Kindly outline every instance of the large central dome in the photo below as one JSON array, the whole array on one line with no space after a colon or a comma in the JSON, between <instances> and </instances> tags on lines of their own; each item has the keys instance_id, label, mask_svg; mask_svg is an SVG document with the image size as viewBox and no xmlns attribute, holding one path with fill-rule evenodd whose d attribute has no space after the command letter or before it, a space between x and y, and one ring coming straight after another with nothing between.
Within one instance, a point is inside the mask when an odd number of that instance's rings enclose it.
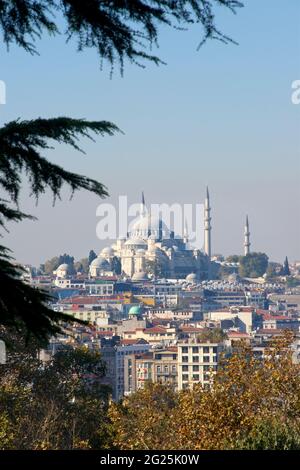
<instances>
[{"instance_id":1,"label":"large central dome","mask_svg":"<svg viewBox=\"0 0 300 470\"><path fill-rule=\"evenodd\" d=\"M153 215L147 214L146 215L142 215L134 222L130 228L129 234L130 238L149 239L149 238L153 239L157 239L161 240L170 238L170 231L166 224L164 223L162 219Z\"/></svg>"}]
</instances>

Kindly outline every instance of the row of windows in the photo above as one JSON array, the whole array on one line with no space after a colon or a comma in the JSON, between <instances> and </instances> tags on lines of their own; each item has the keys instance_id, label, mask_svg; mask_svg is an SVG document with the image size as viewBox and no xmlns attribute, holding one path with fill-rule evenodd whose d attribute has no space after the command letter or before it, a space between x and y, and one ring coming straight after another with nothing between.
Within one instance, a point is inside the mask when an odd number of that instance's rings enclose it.
<instances>
[{"instance_id":1,"label":"row of windows","mask_svg":"<svg viewBox=\"0 0 300 470\"><path fill-rule=\"evenodd\" d=\"M156 371L157 369L157 373L159 373L163 371L167 373L172 371L172 372L176 372L176 365L168 366L169 365L162 366L158 365L160 366L157 366Z\"/></svg>"},{"instance_id":2,"label":"row of windows","mask_svg":"<svg viewBox=\"0 0 300 470\"><path fill-rule=\"evenodd\" d=\"M203 360L201 361L200 362L199 356L193 356L192 358L192 362L195 363L204 362L202 363L216 362L217 360L217 356L215 355L213 356L203 356ZM185 363L189 362L189 356L182 356L182 362Z\"/></svg>"},{"instance_id":3,"label":"row of windows","mask_svg":"<svg viewBox=\"0 0 300 470\"><path fill-rule=\"evenodd\" d=\"M191 348L193 354L198 354L202 349L203 353L203 354L216 353L218 348L216 347L203 346L203 347L194 346ZM189 351L190 348L186 346L184 346L180 349L182 350L182 354L186 354L190 352Z\"/></svg>"},{"instance_id":4,"label":"row of windows","mask_svg":"<svg viewBox=\"0 0 300 470\"><path fill-rule=\"evenodd\" d=\"M198 365L191 365L193 366L186 365L182 365L182 371L185 372L189 371L189 368L191 368L193 369L191 370L196 372L200 370L200 366ZM201 365L201 370L203 370L205 372L212 371L210 370L215 371L217 370L217 365L211 365L213 366L207 365L203 365L202 367Z\"/></svg>"}]
</instances>

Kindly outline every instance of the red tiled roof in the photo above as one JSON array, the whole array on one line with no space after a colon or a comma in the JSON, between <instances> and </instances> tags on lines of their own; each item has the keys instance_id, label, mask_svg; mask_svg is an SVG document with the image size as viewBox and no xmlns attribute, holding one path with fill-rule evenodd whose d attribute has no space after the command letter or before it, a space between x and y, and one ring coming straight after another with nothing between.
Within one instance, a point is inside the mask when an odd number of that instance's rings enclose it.
<instances>
[{"instance_id":1,"label":"red tiled roof","mask_svg":"<svg viewBox=\"0 0 300 470\"><path fill-rule=\"evenodd\" d=\"M283 330L281 329L261 329L259 330L258 330L256 334L265 334L267 335L272 334L276 335L275 334L279 335L277 334L283 334Z\"/></svg>"},{"instance_id":2,"label":"red tiled roof","mask_svg":"<svg viewBox=\"0 0 300 470\"><path fill-rule=\"evenodd\" d=\"M190 326L182 326L180 329L181 331L186 332L201 332L206 328L201 328Z\"/></svg>"},{"instance_id":3,"label":"red tiled roof","mask_svg":"<svg viewBox=\"0 0 300 470\"><path fill-rule=\"evenodd\" d=\"M228 333L228 337L241 337L245 338L251 336L248 333L235 331L229 331Z\"/></svg>"},{"instance_id":4,"label":"red tiled roof","mask_svg":"<svg viewBox=\"0 0 300 470\"><path fill-rule=\"evenodd\" d=\"M167 333L167 329L163 327L157 326L151 328L147 328L143 330L145 334L152 333Z\"/></svg>"},{"instance_id":5,"label":"red tiled roof","mask_svg":"<svg viewBox=\"0 0 300 470\"><path fill-rule=\"evenodd\" d=\"M275 315L265 314L264 316L264 320L276 320L280 321L285 320L293 320L290 317L282 315Z\"/></svg>"},{"instance_id":6,"label":"red tiled roof","mask_svg":"<svg viewBox=\"0 0 300 470\"><path fill-rule=\"evenodd\" d=\"M120 341L120 345L130 345L144 343L144 344L148 344L147 341L143 340L139 338L140 339L123 339Z\"/></svg>"}]
</instances>

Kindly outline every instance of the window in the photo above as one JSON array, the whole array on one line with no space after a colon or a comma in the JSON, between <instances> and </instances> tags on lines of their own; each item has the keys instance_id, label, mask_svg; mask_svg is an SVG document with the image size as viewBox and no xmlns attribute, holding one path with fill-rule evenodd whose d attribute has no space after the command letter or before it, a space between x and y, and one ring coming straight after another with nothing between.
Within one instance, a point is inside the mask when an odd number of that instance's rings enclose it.
<instances>
[{"instance_id":1,"label":"window","mask_svg":"<svg viewBox=\"0 0 300 470\"><path fill-rule=\"evenodd\" d=\"M208 354L209 352L209 347L203 347L203 354Z\"/></svg>"},{"instance_id":2,"label":"window","mask_svg":"<svg viewBox=\"0 0 300 470\"><path fill-rule=\"evenodd\" d=\"M198 372L199 370L199 365L193 365L193 371Z\"/></svg>"},{"instance_id":3,"label":"window","mask_svg":"<svg viewBox=\"0 0 300 470\"><path fill-rule=\"evenodd\" d=\"M208 374L204 374L203 380L205 381L209 381L210 379L210 375Z\"/></svg>"},{"instance_id":4,"label":"window","mask_svg":"<svg viewBox=\"0 0 300 470\"><path fill-rule=\"evenodd\" d=\"M199 352L199 348L197 347L193 347L192 350L192 352L198 354Z\"/></svg>"},{"instance_id":5,"label":"window","mask_svg":"<svg viewBox=\"0 0 300 470\"><path fill-rule=\"evenodd\" d=\"M182 356L182 362L188 362L188 356Z\"/></svg>"},{"instance_id":6,"label":"window","mask_svg":"<svg viewBox=\"0 0 300 470\"><path fill-rule=\"evenodd\" d=\"M218 348L217 347L213 347L213 349L212 347L213 353L217 353Z\"/></svg>"},{"instance_id":7,"label":"window","mask_svg":"<svg viewBox=\"0 0 300 470\"><path fill-rule=\"evenodd\" d=\"M193 363L199 362L199 356L193 356Z\"/></svg>"},{"instance_id":8,"label":"window","mask_svg":"<svg viewBox=\"0 0 300 470\"><path fill-rule=\"evenodd\" d=\"M165 373L168 373L169 369L168 365L165 365L164 368Z\"/></svg>"},{"instance_id":9,"label":"window","mask_svg":"<svg viewBox=\"0 0 300 470\"><path fill-rule=\"evenodd\" d=\"M203 356L203 362L205 363L209 363L210 361L210 357L208 356Z\"/></svg>"},{"instance_id":10,"label":"window","mask_svg":"<svg viewBox=\"0 0 300 470\"><path fill-rule=\"evenodd\" d=\"M189 378L188 374L183 374L182 377L182 381L188 381L188 376Z\"/></svg>"},{"instance_id":11,"label":"window","mask_svg":"<svg viewBox=\"0 0 300 470\"><path fill-rule=\"evenodd\" d=\"M210 370L210 366L206 365L204 365L203 368L204 371L206 372Z\"/></svg>"},{"instance_id":12,"label":"window","mask_svg":"<svg viewBox=\"0 0 300 470\"><path fill-rule=\"evenodd\" d=\"M185 372L187 372L189 368L189 366L187 365L183 365L182 367L182 371Z\"/></svg>"},{"instance_id":13,"label":"window","mask_svg":"<svg viewBox=\"0 0 300 470\"><path fill-rule=\"evenodd\" d=\"M157 366L157 373L160 373L161 371L161 366Z\"/></svg>"},{"instance_id":14,"label":"window","mask_svg":"<svg viewBox=\"0 0 300 470\"><path fill-rule=\"evenodd\" d=\"M199 381L199 374L193 374L193 381Z\"/></svg>"},{"instance_id":15,"label":"window","mask_svg":"<svg viewBox=\"0 0 300 470\"><path fill-rule=\"evenodd\" d=\"M175 372L176 372L176 365L172 365L172 371ZM189 367L187 366L182 366L185 367Z\"/></svg>"},{"instance_id":16,"label":"window","mask_svg":"<svg viewBox=\"0 0 300 470\"><path fill-rule=\"evenodd\" d=\"M182 347L182 351L183 355L184 353L188 353L188 347Z\"/></svg>"}]
</instances>

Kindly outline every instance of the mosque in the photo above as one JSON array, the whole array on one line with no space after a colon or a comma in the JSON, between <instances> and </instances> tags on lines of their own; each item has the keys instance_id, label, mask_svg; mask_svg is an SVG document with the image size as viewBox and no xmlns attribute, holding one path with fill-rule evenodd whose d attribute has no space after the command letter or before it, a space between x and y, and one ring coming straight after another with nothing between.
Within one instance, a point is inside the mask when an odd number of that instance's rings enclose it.
<instances>
[{"instance_id":1,"label":"mosque","mask_svg":"<svg viewBox=\"0 0 300 470\"><path fill-rule=\"evenodd\" d=\"M89 274L91 278L102 276L116 271L115 267L119 265L119 273L136 281L146 280L150 277L171 278L191 278L199 280L208 278L211 264L211 232L210 201L209 192L207 187L204 211L204 247L203 251L189 246L187 233L181 238L175 235L160 217L156 217L148 213L143 196L141 206L140 215L125 239L118 239L112 246L103 248L98 257L90 263Z\"/></svg>"}]
</instances>

